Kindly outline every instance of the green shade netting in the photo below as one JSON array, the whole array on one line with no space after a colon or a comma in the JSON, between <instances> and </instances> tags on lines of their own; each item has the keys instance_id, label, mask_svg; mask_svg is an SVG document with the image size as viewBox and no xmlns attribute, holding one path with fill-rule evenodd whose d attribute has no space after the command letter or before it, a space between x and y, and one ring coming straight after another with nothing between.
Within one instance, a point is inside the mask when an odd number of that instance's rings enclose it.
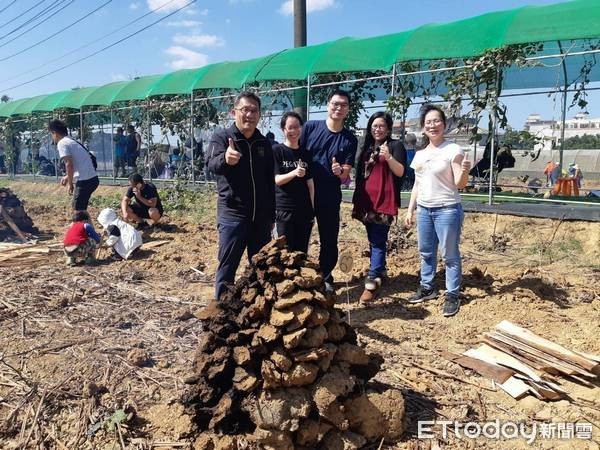
<instances>
[{"instance_id":1,"label":"green shade netting","mask_svg":"<svg viewBox=\"0 0 600 450\"><path fill-rule=\"evenodd\" d=\"M210 70L213 65L208 65L200 68L190 69L185 69L167 74L155 84L149 92L149 96L183 94L191 94L194 85L203 77L206 72Z\"/></svg>"},{"instance_id":2,"label":"green shade netting","mask_svg":"<svg viewBox=\"0 0 600 450\"><path fill-rule=\"evenodd\" d=\"M193 85L193 89L240 89L245 83L254 81L257 74L276 54L267 56L238 62L225 62L212 65L197 82Z\"/></svg>"},{"instance_id":3,"label":"green shade netting","mask_svg":"<svg viewBox=\"0 0 600 450\"><path fill-rule=\"evenodd\" d=\"M11 115L14 116L21 115L30 114L33 106L34 106L47 96L45 95L41 95L34 97L30 98L26 101L23 102L12 110Z\"/></svg>"},{"instance_id":4,"label":"green shade netting","mask_svg":"<svg viewBox=\"0 0 600 450\"><path fill-rule=\"evenodd\" d=\"M81 102L80 106L109 106L120 91L132 81L121 81L102 86L97 88L88 94Z\"/></svg>"},{"instance_id":5,"label":"green shade netting","mask_svg":"<svg viewBox=\"0 0 600 450\"><path fill-rule=\"evenodd\" d=\"M13 112L23 104L30 100L29 98L24 98L26 99L22 99L6 103L3 108L0 112L3 118L4 117L9 117L13 116Z\"/></svg>"},{"instance_id":6,"label":"green shade netting","mask_svg":"<svg viewBox=\"0 0 600 450\"><path fill-rule=\"evenodd\" d=\"M56 108L66 108L79 109L82 105L82 103L87 96L99 88L97 87L87 87L85 88L79 88L71 91L68 95L63 98L57 103Z\"/></svg>"},{"instance_id":7,"label":"green shade netting","mask_svg":"<svg viewBox=\"0 0 600 450\"><path fill-rule=\"evenodd\" d=\"M62 99L71 94L71 90L66 91L61 91L47 95L34 105L33 104L31 108L31 112L51 112L55 110L59 106L57 106Z\"/></svg>"},{"instance_id":8,"label":"green shade netting","mask_svg":"<svg viewBox=\"0 0 600 450\"><path fill-rule=\"evenodd\" d=\"M352 38L342 38L341 40L328 42L322 44L285 50L275 55L260 71L255 78L255 80L306 80L309 75L314 72L314 65L320 58L323 53L330 47L341 41L348 40Z\"/></svg>"},{"instance_id":9,"label":"green shade netting","mask_svg":"<svg viewBox=\"0 0 600 450\"><path fill-rule=\"evenodd\" d=\"M156 75L141 77L131 81L121 88L113 99L113 102L136 100L143 100L147 98L148 94L159 80L166 76L163 74L161 75Z\"/></svg>"},{"instance_id":10,"label":"green shade netting","mask_svg":"<svg viewBox=\"0 0 600 450\"><path fill-rule=\"evenodd\" d=\"M306 80L309 75L323 73L358 73L366 71L390 71L394 64L400 62L456 60L459 65L466 58L482 54L485 50L511 44L545 42L544 54L560 53L557 42L562 41L564 51L574 52L584 48L584 39L600 39L600 0L575 0L567 2L544 6L527 6L505 11L495 12L444 24L429 24L408 31L370 38L345 38L307 47L286 50L266 56L244 61L218 63L196 69L180 70L169 74L144 77L131 81L49 95L38 102L32 99L27 104L12 102L0 106L0 116L25 114L37 111L50 111L59 107L77 108L89 105L107 105L112 102L143 99L154 95L190 94L195 89L204 90L203 96L212 89L238 89L254 81ZM557 59L545 61L538 68L508 68L504 81L505 88L520 89L535 87L552 87L564 84L561 61ZM577 78L585 56L567 57L567 80L571 82ZM590 74L590 81L600 81L600 71L594 67ZM445 86L439 85L439 94L445 90ZM413 75L424 78L428 76Z\"/></svg>"}]
</instances>

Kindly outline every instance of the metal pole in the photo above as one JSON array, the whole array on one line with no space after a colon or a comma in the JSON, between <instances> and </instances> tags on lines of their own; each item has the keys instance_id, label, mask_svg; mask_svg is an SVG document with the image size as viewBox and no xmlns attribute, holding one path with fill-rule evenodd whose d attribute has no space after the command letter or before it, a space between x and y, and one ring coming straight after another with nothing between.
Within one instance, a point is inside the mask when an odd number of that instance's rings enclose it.
<instances>
[{"instance_id":1,"label":"metal pole","mask_svg":"<svg viewBox=\"0 0 600 450\"><path fill-rule=\"evenodd\" d=\"M395 94L396 82L396 78L397 72L396 63L394 63L392 69L391 93L392 98Z\"/></svg>"},{"instance_id":2,"label":"metal pole","mask_svg":"<svg viewBox=\"0 0 600 450\"><path fill-rule=\"evenodd\" d=\"M488 204L492 206L493 200L493 185L494 187L493 178L494 173L495 147L495 139L497 132L497 119L496 114L493 110L492 117L492 134L490 146L490 158L489 179L489 183ZM494 101L494 106L497 106L500 87L499 88L500 74L500 67L496 67L496 91Z\"/></svg>"},{"instance_id":3,"label":"metal pole","mask_svg":"<svg viewBox=\"0 0 600 450\"><path fill-rule=\"evenodd\" d=\"M34 158L33 147L33 119L31 115L30 117L30 122L29 120L30 130L30 143L31 165L31 170L32 170L34 182L36 179L36 166ZM38 162L39 160L39 150L38 152Z\"/></svg>"},{"instance_id":4,"label":"metal pole","mask_svg":"<svg viewBox=\"0 0 600 450\"><path fill-rule=\"evenodd\" d=\"M293 0L294 16L294 46L295 48L307 46L307 29L306 0ZM308 120L307 111L303 105L306 104L306 93L302 89L294 91L293 95L294 99L294 110L304 118Z\"/></svg>"},{"instance_id":5,"label":"metal pole","mask_svg":"<svg viewBox=\"0 0 600 450\"><path fill-rule=\"evenodd\" d=\"M310 97L311 81L311 77L310 73L307 77L307 82L306 101L306 120L308 121L310 117Z\"/></svg>"},{"instance_id":6,"label":"metal pole","mask_svg":"<svg viewBox=\"0 0 600 450\"><path fill-rule=\"evenodd\" d=\"M116 157L116 148L114 140L114 131L113 110L111 105L110 109L110 113L111 133L111 152L112 156L113 176L113 181L116 181L117 175L117 170L115 169Z\"/></svg>"},{"instance_id":7,"label":"metal pole","mask_svg":"<svg viewBox=\"0 0 600 450\"><path fill-rule=\"evenodd\" d=\"M80 108L80 124L79 139L82 144L84 144L83 133L83 110L81 106Z\"/></svg>"},{"instance_id":8,"label":"metal pole","mask_svg":"<svg viewBox=\"0 0 600 450\"><path fill-rule=\"evenodd\" d=\"M559 162L560 166L559 177L561 177L563 168L563 159L565 128L567 105L567 91L569 84L567 76L566 63L566 57L567 56L563 55L561 64L563 69L564 81L563 98L561 116L561 141L559 151ZM562 55L563 53L562 46L560 41L558 41L559 50Z\"/></svg>"},{"instance_id":9,"label":"metal pole","mask_svg":"<svg viewBox=\"0 0 600 450\"><path fill-rule=\"evenodd\" d=\"M152 181L152 168L153 162L151 158L151 154L150 145L151 140L152 126L150 122L150 110L149 101L147 101L147 114L148 126L147 153L147 157L149 172L149 180Z\"/></svg>"},{"instance_id":10,"label":"metal pole","mask_svg":"<svg viewBox=\"0 0 600 450\"><path fill-rule=\"evenodd\" d=\"M190 97L190 136L191 158L192 182L195 186L195 147L194 143L195 139L194 134L194 103L193 88Z\"/></svg>"}]
</instances>

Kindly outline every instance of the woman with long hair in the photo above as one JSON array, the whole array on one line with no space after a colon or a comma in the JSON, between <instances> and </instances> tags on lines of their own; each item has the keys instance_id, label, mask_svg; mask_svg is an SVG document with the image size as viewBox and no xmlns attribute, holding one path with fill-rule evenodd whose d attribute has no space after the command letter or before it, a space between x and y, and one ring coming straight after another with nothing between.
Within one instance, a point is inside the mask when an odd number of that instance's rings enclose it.
<instances>
[{"instance_id":1,"label":"woman with long hair","mask_svg":"<svg viewBox=\"0 0 600 450\"><path fill-rule=\"evenodd\" d=\"M417 292L409 301L413 303L420 303L429 299L436 298L438 294L433 282L437 267L437 252L439 247L445 260L446 272L446 291L443 315L447 317L452 316L458 312L460 305L460 289L462 278L461 256L459 246L463 215L461 200L458 190L464 188L468 180L471 163L465 159L462 149L456 144L445 140L446 117L444 111L438 106L430 104L423 106L420 117L420 124L429 143L424 149L417 151L411 165L415 172L415 181L405 219L405 225L410 228L414 222L414 214L416 209L418 245L421 259L420 286Z\"/></svg>"},{"instance_id":2,"label":"woman with long hair","mask_svg":"<svg viewBox=\"0 0 600 450\"><path fill-rule=\"evenodd\" d=\"M368 121L365 141L358 158L356 172L356 186L353 199L354 206L352 216L363 223L366 228L370 249L370 263L369 270L365 283L365 288L360 301L366 302L375 300L375 292L381 285L383 280L387 273L386 263L387 240L390 227L397 215L397 211L400 205L401 178L404 174L406 162L406 152L402 143L391 138L393 123L392 117L387 113L379 111L373 114Z\"/></svg>"}]
</instances>

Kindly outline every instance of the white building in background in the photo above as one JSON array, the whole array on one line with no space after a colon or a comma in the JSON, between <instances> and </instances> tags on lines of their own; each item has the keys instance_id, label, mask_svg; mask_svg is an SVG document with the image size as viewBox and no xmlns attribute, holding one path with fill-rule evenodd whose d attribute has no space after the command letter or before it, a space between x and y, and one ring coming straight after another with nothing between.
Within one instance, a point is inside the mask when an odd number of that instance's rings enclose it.
<instances>
[{"instance_id":1,"label":"white building in background","mask_svg":"<svg viewBox=\"0 0 600 450\"><path fill-rule=\"evenodd\" d=\"M532 135L542 138L545 150L551 149L553 145L558 148L561 135L561 129L562 125L561 121L551 120L543 120L540 114L535 113L529 115L524 126L524 130L529 131ZM600 118L589 118L587 113L583 112L578 114L573 118L565 120L565 139L576 136L591 135L600 135Z\"/></svg>"}]
</instances>

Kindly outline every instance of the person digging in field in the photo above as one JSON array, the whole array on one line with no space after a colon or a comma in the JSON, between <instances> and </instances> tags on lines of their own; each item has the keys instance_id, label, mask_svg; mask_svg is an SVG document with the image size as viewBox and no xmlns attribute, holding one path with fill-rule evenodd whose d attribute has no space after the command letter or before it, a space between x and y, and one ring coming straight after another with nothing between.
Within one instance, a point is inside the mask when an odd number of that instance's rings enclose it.
<instances>
[{"instance_id":1,"label":"person digging in field","mask_svg":"<svg viewBox=\"0 0 600 450\"><path fill-rule=\"evenodd\" d=\"M101 237L95 230L91 222L89 214L85 211L78 211L74 213L71 224L67 230L63 240L64 251L67 257L67 265L72 266L77 263L77 258L82 258L86 264L92 264L95 260L95 250L101 241Z\"/></svg>"},{"instance_id":2,"label":"person digging in field","mask_svg":"<svg viewBox=\"0 0 600 450\"><path fill-rule=\"evenodd\" d=\"M209 169L216 174L218 194L217 213L217 227L219 236L218 265L216 276L215 293L217 301L227 290L227 285L234 282L235 274L245 249L249 259L270 241L275 215L275 193L273 151L270 143L257 128L260 117L261 100L257 95L251 92L242 92L237 96L231 113L235 121L231 127L214 133L210 142L208 164Z\"/></svg>"},{"instance_id":3,"label":"person digging in field","mask_svg":"<svg viewBox=\"0 0 600 450\"><path fill-rule=\"evenodd\" d=\"M110 208L105 208L100 213L97 220L102 226L107 237L105 244L106 247L112 247L114 259L127 259L132 255L134 251L142 245L142 234L131 225L125 222L118 217L116 211Z\"/></svg>"},{"instance_id":4,"label":"person digging in field","mask_svg":"<svg viewBox=\"0 0 600 450\"><path fill-rule=\"evenodd\" d=\"M144 221L152 225L158 222L163 214L163 207L157 190L154 184L145 182L142 176L136 173L129 176L129 187L121 201L121 207L123 218L126 221L134 223L139 227L143 226Z\"/></svg>"}]
</instances>

